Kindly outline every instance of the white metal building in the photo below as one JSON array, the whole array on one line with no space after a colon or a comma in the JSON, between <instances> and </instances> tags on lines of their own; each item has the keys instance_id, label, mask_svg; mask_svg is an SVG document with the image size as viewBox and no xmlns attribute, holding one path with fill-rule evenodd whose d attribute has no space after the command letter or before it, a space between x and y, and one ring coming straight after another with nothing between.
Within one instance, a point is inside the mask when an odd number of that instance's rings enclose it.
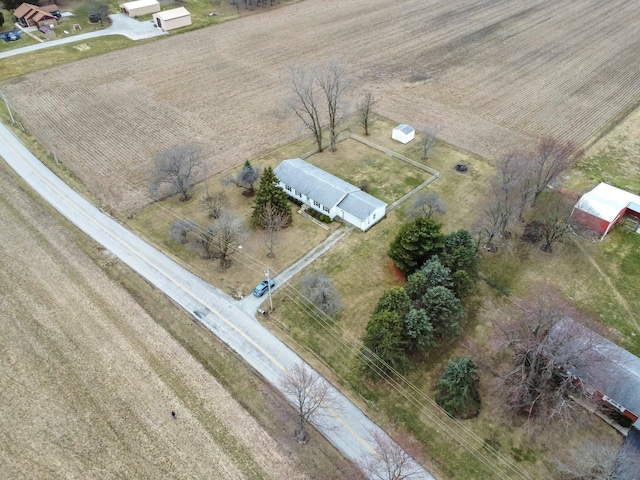
<instances>
[{"instance_id":1,"label":"white metal building","mask_svg":"<svg viewBox=\"0 0 640 480\"><path fill-rule=\"evenodd\" d=\"M183 7L173 9L154 13L153 20L156 26L166 31L191 25L192 23L190 12Z\"/></svg>"},{"instance_id":2,"label":"white metal building","mask_svg":"<svg viewBox=\"0 0 640 480\"><path fill-rule=\"evenodd\" d=\"M280 182L280 187L290 196L332 219L336 217L340 218L364 231L385 217L387 204L345 181L301 159L297 158L283 161L274 171Z\"/></svg>"},{"instance_id":3,"label":"white metal building","mask_svg":"<svg viewBox=\"0 0 640 480\"><path fill-rule=\"evenodd\" d=\"M405 124L400 124L393 129L392 134L392 139L396 140L404 144L409 142L414 139L415 135L415 129L409 125Z\"/></svg>"},{"instance_id":4,"label":"white metal building","mask_svg":"<svg viewBox=\"0 0 640 480\"><path fill-rule=\"evenodd\" d=\"M119 5L121 13L123 13L133 18L147 14L158 12L161 10L158 0L138 0L130 2L124 3Z\"/></svg>"}]
</instances>

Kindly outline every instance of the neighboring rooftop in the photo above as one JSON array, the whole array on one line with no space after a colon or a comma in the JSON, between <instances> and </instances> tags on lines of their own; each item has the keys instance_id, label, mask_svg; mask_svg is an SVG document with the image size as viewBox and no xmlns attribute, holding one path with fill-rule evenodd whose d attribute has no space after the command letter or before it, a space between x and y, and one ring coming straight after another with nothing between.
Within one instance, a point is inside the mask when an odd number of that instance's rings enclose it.
<instances>
[{"instance_id":1,"label":"neighboring rooftop","mask_svg":"<svg viewBox=\"0 0 640 480\"><path fill-rule=\"evenodd\" d=\"M564 335L569 332L565 339L566 343L567 353L574 355L580 359L573 367L572 374L622 405L628 410L640 416L640 359L631 353L576 321L567 316L551 329L550 335Z\"/></svg>"},{"instance_id":2,"label":"neighboring rooftop","mask_svg":"<svg viewBox=\"0 0 640 480\"><path fill-rule=\"evenodd\" d=\"M190 12L184 7L179 7L177 8L163 11L155 13L154 15L164 21L168 21L177 18L185 17L190 15Z\"/></svg>"},{"instance_id":3,"label":"neighboring rooftop","mask_svg":"<svg viewBox=\"0 0 640 480\"><path fill-rule=\"evenodd\" d=\"M576 204L576 208L609 222L615 220L622 210L629 207L635 211L640 211L640 196L626 191L605 183L601 183L592 190L584 194Z\"/></svg>"}]
</instances>

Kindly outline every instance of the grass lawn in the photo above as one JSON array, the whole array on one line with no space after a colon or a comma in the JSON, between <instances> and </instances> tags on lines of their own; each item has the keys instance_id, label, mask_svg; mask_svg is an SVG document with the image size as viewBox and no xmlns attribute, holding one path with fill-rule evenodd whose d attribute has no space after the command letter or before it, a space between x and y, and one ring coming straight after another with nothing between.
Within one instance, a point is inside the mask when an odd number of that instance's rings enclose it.
<instances>
[{"instance_id":1,"label":"grass lawn","mask_svg":"<svg viewBox=\"0 0 640 480\"><path fill-rule=\"evenodd\" d=\"M566 187L581 191L586 191L600 182L606 182L623 189L636 193L640 192L640 109L632 113L621 123L615 127L612 131L593 146L578 163L577 167L570 172L565 182Z\"/></svg>"},{"instance_id":2,"label":"grass lawn","mask_svg":"<svg viewBox=\"0 0 640 480\"><path fill-rule=\"evenodd\" d=\"M459 347L461 338L455 339L430 353L420 367L413 370L407 379L421 392L414 400L389 386L370 384L361 377L357 357L360 341L373 307L384 290L404 282L386 254L390 242L406 218L406 205L392 212L365 234L355 230L311 266L309 270L322 270L332 277L343 298L345 309L337 319L319 321L290 289L280 291L274 298L276 311L265 323L338 383L348 383L352 389L350 396L382 424L395 425L397 431L410 433L422 443L429 457L423 460L431 469L449 478L489 478L492 473L477 456L487 455L486 444L494 446L512 465L504 469L522 469L535 479L550 475L549 452L561 448L550 440L543 444L532 442L520 425L500 421L490 409L484 410L478 418L460 423L449 418L430 403L434 381L448 359ZM243 249L227 272L218 272L215 261L204 260L195 249L167 241L167 228L175 218L190 218L204 225L209 222L199 201L205 194L205 184L195 187L193 200L182 204L175 197L155 204L126 221L128 225L174 256L211 283L230 293L247 294L262 277L265 263L275 271L281 271L330 234L295 214L293 226L286 231L275 259L268 259L261 238L254 234L243 242ZM593 290L598 291L593 263L572 241L557 247L552 256L514 239L496 254L487 256L483 262L483 275L502 290L522 295L530 284L543 278L557 285L560 292L594 316L599 312L617 312L622 320L622 309L612 310L603 295L594 297ZM443 222L446 233L471 226L493 170L492 162L468 154L443 143L437 143L425 164L440 171L441 177L426 188L441 194L449 208ZM373 192L389 203L423 181L427 174L352 140L338 143L338 151L311 155L309 161L355 184L367 179ZM416 160L420 157L416 142L404 145L389 139L393 123L379 118L372 131L370 140ZM283 159L296 157L313 149L313 141L307 138L266 153L251 162L257 166L275 166ZM222 190L227 193L233 209L243 216L249 217L252 202L236 187L221 187L218 176L208 180L209 192ZM487 328L479 325L474 313L481 296L466 303L469 314L463 323L464 335L475 336ZM597 249L600 244L587 244L583 246L597 262L605 262ZM463 162L470 168L466 174L457 173L453 167ZM495 295L495 290L481 283L482 294ZM569 441L559 437L559 445ZM568 282L564 275L572 275Z\"/></svg>"},{"instance_id":3,"label":"grass lawn","mask_svg":"<svg viewBox=\"0 0 640 480\"><path fill-rule=\"evenodd\" d=\"M358 369L357 350L372 310L383 291L402 282L386 254L389 243L405 219L406 206L395 211L365 234L351 234L311 267L329 274L334 280L346 306L340 317L334 320L319 319L284 291L276 295L277 313L266 324L271 325L294 346L305 349L309 359L318 359L352 387L356 394L354 400L369 406L377 420L395 425L417 437L425 447L433 467L451 478L489 478L491 474L474 455L464 449L446 433L448 425L460 441L467 441L482 452L483 442L498 449L499 453L534 478L547 478L551 475L553 459L577 439L557 433L544 441L532 440L522 425L500 420L500 414L485 407L478 418L459 423L439 417L440 413L423 397L420 410L397 391L387 387L374 387L363 380ZM497 254L484 254L482 261L482 274L497 290L481 282L478 298L468 301L467 308L470 313L463 323L464 337L482 336L489 326L479 325L473 311L483 296L506 292L524 298L533 283L548 282L568 301L593 318L612 328L612 337L636 354L640 353L633 314L640 306L632 292L640 271L639 236L616 230L602 243L590 243L574 238L555 246L553 255L514 239L502 246ZM478 207L487 190L488 181L493 171L492 162L459 151L440 142L430 154L427 164L440 171L442 177L426 188L442 195L448 207L443 223L445 232L471 227L478 213ZM459 347L462 337L431 352L420 367L410 373L409 381L430 398L435 379L450 356L466 353ZM416 142L404 146L389 139L393 124L382 120L374 126L371 140L414 159L421 157ZM336 154L326 153L310 157L320 159L336 174L349 168L349 161L358 166L350 179L357 182L371 166L365 161L353 162L348 155L340 154L340 143ZM576 431L615 435L609 427L586 416L582 426L576 425ZM603 286L606 276L628 302L622 303ZM469 166L469 172L462 175L453 169L458 162Z\"/></svg>"},{"instance_id":4,"label":"grass lawn","mask_svg":"<svg viewBox=\"0 0 640 480\"><path fill-rule=\"evenodd\" d=\"M217 261L203 258L194 233L188 245L178 244L167 239L168 226L178 218L186 218L197 221L199 225L207 226L213 221L208 219L202 201L208 188L210 193L222 191L227 195L230 208L249 223L254 199L243 195L244 190L234 186L222 186L220 180L233 170L209 178L207 182L198 184L193 190L193 198L187 202L178 201L177 196L155 203L126 221L129 227L172 255L210 283L231 294L249 295L258 282L264 279L264 269L267 265L275 275L289 266L330 235L340 224L332 223L329 230L325 230L297 213L296 205L292 204L293 217L292 224L279 235L274 258L267 258L268 251L260 230L249 229L249 235L241 242L242 248L232 258L233 264L226 272L219 272ZM306 138L265 154L251 162L254 166L262 168L269 166L275 167L282 159L300 155L310 149L310 143Z\"/></svg>"},{"instance_id":5,"label":"grass lawn","mask_svg":"<svg viewBox=\"0 0 640 480\"><path fill-rule=\"evenodd\" d=\"M135 42L125 37L117 36L99 37L88 41L47 48L39 51L19 55L0 60L0 82L29 73L53 67L116 50L132 46Z\"/></svg>"},{"instance_id":6,"label":"grass lawn","mask_svg":"<svg viewBox=\"0 0 640 480\"><path fill-rule=\"evenodd\" d=\"M431 174L410 166L400 160L372 148L354 140L348 139L338 143L336 152L324 151L311 156L305 160L359 188L368 183L368 193L389 204L395 201L431 177Z\"/></svg>"}]
</instances>

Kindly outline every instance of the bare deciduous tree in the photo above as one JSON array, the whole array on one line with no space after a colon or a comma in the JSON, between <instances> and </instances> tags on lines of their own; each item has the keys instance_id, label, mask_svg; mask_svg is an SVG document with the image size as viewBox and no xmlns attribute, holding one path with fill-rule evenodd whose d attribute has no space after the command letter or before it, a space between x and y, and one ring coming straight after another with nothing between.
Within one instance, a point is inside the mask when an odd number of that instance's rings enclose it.
<instances>
[{"instance_id":1,"label":"bare deciduous tree","mask_svg":"<svg viewBox=\"0 0 640 480\"><path fill-rule=\"evenodd\" d=\"M313 134L316 142L317 148L319 152L323 152L322 141L322 126L318 106L318 94L314 74L299 68L292 71L292 82L291 86L294 96L294 98L290 106L296 115L301 119L304 124Z\"/></svg>"},{"instance_id":2,"label":"bare deciduous tree","mask_svg":"<svg viewBox=\"0 0 640 480\"><path fill-rule=\"evenodd\" d=\"M253 167L249 161L247 160L240 171L233 175L228 175L222 178L221 183L224 185L234 185L245 190L245 194L252 197L255 192L255 184L259 179L262 171L257 167Z\"/></svg>"},{"instance_id":3,"label":"bare deciduous tree","mask_svg":"<svg viewBox=\"0 0 640 480\"><path fill-rule=\"evenodd\" d=\"M534 193L534 176L532 172L532 164L530 160L531 154L524 152L514 152L513 166L518 172L516 179L515 191L517 218L520 221L524 221L523 215L525 207L532 202Z\"/></svg>"},{"instance_id":4,"label":"bare deciduous tree","mask_svg":"<svg viewBox=\"0 0 640 480\"><path fill-rule=\"evenodd\" d=\"M619 442L603 440L589 440L582 443L572 451L571 455L565 461L556 461L556 469L562 479L571 480L636 480L640 471L640 457L635 449L629 445L624 444L620 446Z\"/></svg>"},{"instance_id":5,"label":"bare deciduous tree","mask_svg":"<svg viewBox=\"0 0 640 480\"><path fill-rule=\"evenodd\" d=\"M202 157L200 148L195 143L172 147L156 155L154 159L155 166L152 172L151 191L152 195L156 196L160 191L164 187L166 193L171 195L181 193L180 201L186 201L191 198L190 193L191 188L195 183L197 175L202 165Z\"/></svg>"},{"instance_id":6,"label":"bare deciduous tree","mask_svg":"<svg viewBox=\"0 0 640 480\"><path fill-rule=\"evenodd\" d=\"M437 135L441 128L437 125L429 125L424 127L420 133L422 138L419 144L421 155L421 160L426 161L430 152L435 145L437 141Z\"/></svg>"},{"instance_id":7,"label":"bare deciduous tree","mask_svg":"<svg viewBox=\"0 0 640 480\"><path fill-rule=\"evenodd\" d=\"M583 152L576 144L571 141L562 141L552 137L545 137L539 143L534 154L530 157L531 172L533 180L532 185L532 204L535 205L539 196L559 175L577 162Z\"/></svg>"},{"instance_id":8,"label":"bare deciduous tree","mask_svg":"<svg viewBox=\"0 0 640 480\"><path fill-rule=\"evenodd\" d=\"M281 390L292 403L295 410L296 423L295 436L300 443L306 443L309 437L307 429L310 422L317 424L323 421L323 409L336 408L336 402L332 387L318 374L302 363L298 363L282 375L279 384Z\"/></svg>"},{"instance_id":9,"label":"bare deciduous tree","mask_svg":"<svg viewBox=\"0 0 640 480\"><path fill-rule=\"evenodd\" d=\"M420 473L421 468L403 448L387 435L378 431L371 431L370 433L373 440L374 454L367 454L357 461L358 466L364 473L367 478L378 480L405 480L417 477Z\"/></svg>"},{"instance_id":10,"label":"bare deciduous tree","mask_svg":"<svg viewBox=\"0 0 640 480\"><path fill-rule=\"evenodd\" d=\"M262 211L259 216L257 223L263 230L263 238L268 249L268 257L273 258L275 255L275 247L276 247L280 232L289 225L289 218L284 212L277 210L270 202Z\"/></svg>"},{"instance_id":11,"label":"bare deciduous tree","mask_svg":"<svg viewBox=\"0 0 640 480\"><path fill-rule=\"evenodd\" d=\"M369 136L369 129L374 122L372 115L372 111L375 106L377 102L373 95L372 91L368 91L364 93L364 94L358 105L358 122L364 129L365 136Z\"/></svg>"},{"instance_id":12,"label":"bare deciduous tree","mask_svg":"<svg viewBox=\"0 0 640 480\"><path fill-rule=\"evenodd\" d=\"M544 242L540 249L551 254L553 250L553 244L564 239L571 229L573 221L571 214L571 207L562 198L557 198L546 206L544 214L541 219L543 226L542 230Z\"/></svg>"},{"instance_id":13,"label":"bare deciduous tree","mask_svg":"<svg viewBox=\"0 0 640 480\"><path fill-rule=\"evenodd\" d=\"M446 212L446 206L442 196L434 192L430 192L426 193L419 193L417 196L408 212L408 216L415 217L422 216L429 218L438 215L443 216Z\"/></svg>"},{"instance_id":14,"label":"bare deciduous tree","mask_svg":"<svg viewBox=\"0 0 640 480\"><path fill-rule=\"evenodd\" d=\"M343 305L339 294L333 284L333 280L325 274L316 272L306 275L301 282L301 290L304 296L313 304L329 316L336 316L341 310Z\"/></svg>"},{"instance_id":15,"label":"bare deciduous tree","mask_svg":"<svg viewBox=\"0 0 640 480\"><path fill-rule=\"evenodd\" d=\"M503 238L507 237L507 231L513 218L513 206L512 197L503 195L499 188L494 188L493 197L484 207L484 214L480 226L477 230L481 233L481 237L485 239L487 249L492 249L494 246L493 241L496 236Z\"/></svg>"},{"instance_id":16,"label":"bare deciduous tree","mask_svg":"<svg viewBox=\"0 0 640 480\"><path fill-rule=\"evenodd\" d=\"M533 287L531 300L517 301L518 308L492 304L485 306L484 313L493 323L492 335L489 341L491 348L477 348L475 352L484 371L492 373L496 382L495 387L496 395L502 398L506 409L516 415L526 417L529 427L540 427L540 423L533 422L535 418L542 418L545 426L553 424L569 427L576 405L569 397L583 394L583 384L574 377L575 372L597 371L602 365L597 365L603 360L596 353L601 336L567 317L568 314L575 315L549 288ZM588 382L594 380L594 376L582 379Z\"/></svg>"},{"instance_id":17,"label":"bare deciduous tree","mask_svg":"<svg viewBox=\"0 0 640 480\"><path fill-rule=\"evenodd\" d=\"M222 213L228 205L228 200L227 195L223 192L216 192L211 195L207 195L202 202L207 212L208 217L214 219L219 218Z\"/></svg>"},{"instance_id":18,"label":"bare deciduous tree","mask_svg":"<svg viewBox=\"0 0 640 480\"><path fill-rule=\"evenodd\" d=\"M207 258L215 258L219 260L219 269L222 271L226 270L231 264L230 258L237 249L240 242L246 235L247 229L242 219L230 210L225 210L214 224L203 230L200 239L206 254Z\"/></svg>"},{"instance_id":19,"label":"bare deciduous tree","mask_svg":"<svg viewBox=\"0 0 640 480\"><path fill-rule=\"evenodd\" d=\"M327 112L329 124L330 144L330 149L332 152L336 150L336 141L338 133L337 128L344 115L344 110L343 101L345 92L349 87L347 71L344 67L334 62L332 62L326 66L319 69L316 74L316 79L321 91L323 92L327 106Z\"/></svg>"},{"instance_id":20,"label":"bare deciduous tree","mask_svg":"<svg viewBox=\"0 0 640 480\"><path fill-rule=\"evenodd\" d=\"M171 223L169 230L169 240L176 242L182 243L186 243L187 239L187 234L192 231L198 228L197 222L187 219L180 219Z\"/></svg>"}]
</instances>

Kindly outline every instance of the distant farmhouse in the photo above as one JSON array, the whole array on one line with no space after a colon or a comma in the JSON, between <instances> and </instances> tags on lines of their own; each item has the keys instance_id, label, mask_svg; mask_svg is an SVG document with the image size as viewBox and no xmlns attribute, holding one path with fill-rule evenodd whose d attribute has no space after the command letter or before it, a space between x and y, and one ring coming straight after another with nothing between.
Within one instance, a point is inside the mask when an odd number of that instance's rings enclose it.
<instances>
[{"instance_id":1,"label":"distant farmhouse","mask_svg":"<svg viewBox=\"0 0 640 480\"><path fill-rule=\"evenodd\" d=\"M573 209L572 216L575 220L601 233L603 239L614 225L626 216L629 220L631 225L635 225L634 229L640 234L640 196L631 193L605 183L601 183L592 190L582 196Z\"/></svg>"},{"instance_id":2,"label":"distant farmhouse","mask_svg":"<svg viewBox=\"0 0 640 480\"><path fill-rule=\"evenodd\" d=\"M570 318L566 317L552 327L549 333L550 341L562 346L562 357L573 358L570 374L581 384L585 392L592 397L604 412L607 419L614 421L623 427L632 427L640 431L640 359L624 349Z\"/></svg>"},{"instance_id":3,"label":"distant farmhouse","mask_svg":"<svg viewBox=\"0 0 640 480\"><path fill-rule=\"evenodd\" d=\"M274 171L280 182L280 187L290 196L302 202L311 208L333 219L338 217L364 231L385 217L387 204L343 180L301 159L297 158L283 161Z\"/></svg>"},{"instance_id":4,"label":"distant farmhouse","mask_svg":"<svg viewBox=\"0 0 640 480\"><path fill-rule=\"evenodd\" d=\"M36 27L51 26L55 26L61 15L58 6L54 4L43 6L38 6L27 3L22 3L14 12L14 16L17 22L25 27L38 26Z\"/></svg>"}]
</instances>

